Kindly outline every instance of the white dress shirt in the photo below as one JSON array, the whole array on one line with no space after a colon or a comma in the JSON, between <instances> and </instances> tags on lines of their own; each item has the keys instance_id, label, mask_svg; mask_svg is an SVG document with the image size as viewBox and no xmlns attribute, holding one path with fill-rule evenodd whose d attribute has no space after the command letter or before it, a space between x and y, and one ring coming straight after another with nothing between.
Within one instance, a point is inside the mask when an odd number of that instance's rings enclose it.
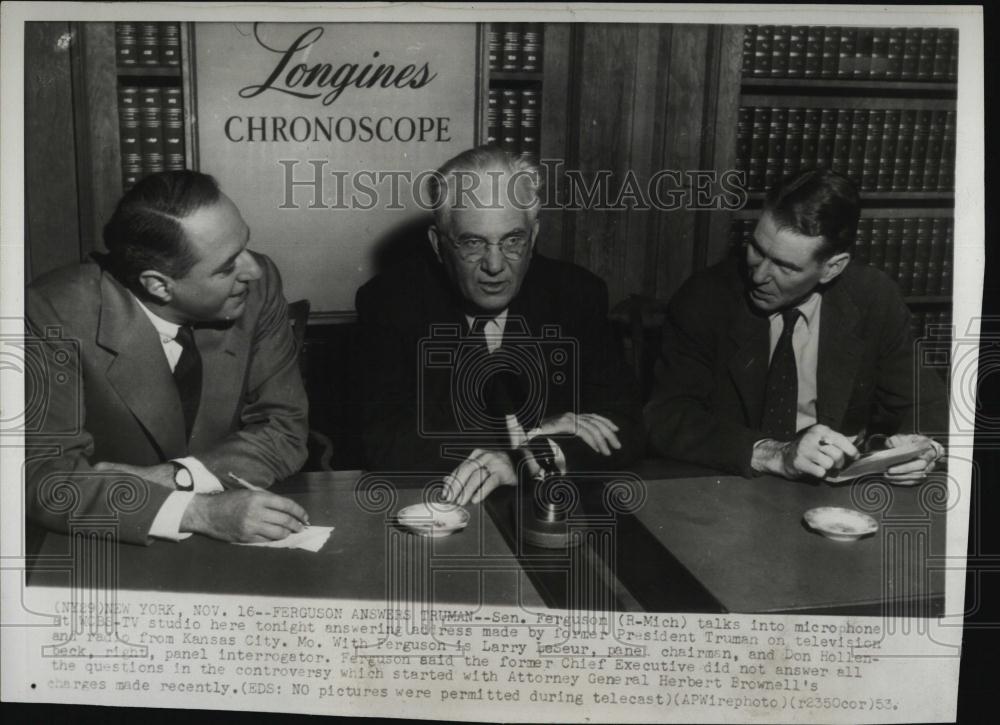
<instances>
[{"instance_id":1,"label":"white dress shirt","mask_svg":"<svg viewBox=\"0 0 1000 725\"><path fill-rule=\"evenodd\" d=\"M184 512L196 493L212 493L224 491L223 487L219 481L197 458L189 456L172 460L185 467L191 474L194 487L192 491L175 491L168 496L153 521L150 530L150 536L177 541L187 538L192 534L180 532L180 524ZM180 326L157 316L133 295L134 299L156 329L171 372L173 372L183 351L182 346L175 339Z\"/></svg>"},{"instance_id":2,"label":"white dress shirt","mask_svg":"<svg viewBox=\"0 0 1000 725\"><path fill-rule=\"evenodd\" d=\"M821 293L815 292L796 308L801 312L792 335L792 346L796 364L798 392L797 399L796 430L800 431L816 423L818 345L820 332L820 320L822 297ZM780 311L770 315L770 348L769 359L773 354L783 328L783 319Z\"/></svg>"}]
</instances>

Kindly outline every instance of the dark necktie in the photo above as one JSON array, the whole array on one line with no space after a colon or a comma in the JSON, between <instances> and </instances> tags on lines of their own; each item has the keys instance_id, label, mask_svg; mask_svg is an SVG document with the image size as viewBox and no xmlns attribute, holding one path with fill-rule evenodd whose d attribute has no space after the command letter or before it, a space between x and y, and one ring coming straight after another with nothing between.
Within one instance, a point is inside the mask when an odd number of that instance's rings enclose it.
<instances>
[{"instance_id":1,"label":"dark necktie","mask_svg":"<svg viewBox=\"0 0 1000 725\"><path fill-rule=\"evenodd\" d=\"M189 439L198 410L202 383L202 361L196 346L191 326L181 326L178 330L175 340L182 348L182 352L174 369L173 374L179 393L184 416L186 437Z\"/></svg>"},{"instance_id":2,"label":"dark necktie","mask_svg":"<svg viewBox=\"0 0 1000 725\"><path fill-rule=\"evenodd\" d=\"M782 312L783 328L772 356L766 382L763 414L761 420L761 429L766 437L784 441L790 440L796 433L796 424L798 388L796 363L792 343L793 330L801 313L796 307Z\"/></svg>"}]
</instances>

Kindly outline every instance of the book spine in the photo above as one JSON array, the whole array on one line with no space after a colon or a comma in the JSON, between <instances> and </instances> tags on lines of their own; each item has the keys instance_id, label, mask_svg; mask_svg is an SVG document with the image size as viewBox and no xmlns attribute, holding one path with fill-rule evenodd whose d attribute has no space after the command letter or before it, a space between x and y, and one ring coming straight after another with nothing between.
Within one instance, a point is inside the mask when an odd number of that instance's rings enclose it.
<instances>
[{"instance_id":1,"label":"book spine","mask_svg":"<svg viewBox=\"0 0 1000 725\"><path fill-rule=\"evenodd\" d=\"M141 178L142 168L139 93L139 89L134 87L120 87L118 89L118 102L119 134L122 170L122 180L124 189L128 190Z\"/></svg>"},{"instance_id":2,"label":"book spine","mask_svg":"<svg viewBox=\"0 0 1000 725\"><path fill-rule=\"evenodd\" d=\"M934 56L937 43L937 28L922 28L917 63L916 79L922 81L931 81L933 77Z\"/></svg>"},{"instance_id":3,"label":"book spine","mask_svg":"<svg viewBox=\"0 0 1000 725\"><path fill-rule=\"evenodd\" d=\"M850 109L838 109L836 113L836 122L831 167L836 173L846 174L850 152L852 113Z\"/></svg>"},{"instance_id":4,"label":"book spine","mask_svg":"<svg viewBox=\"0 0 1000 725\"><path fill-rule=\"evenodd\" d=\"M496 88L492 88L488 90L487 105L487 122L486 143L495 145L499 143L500 126L499 122L500 116L500 90Z\"/></svg>"},{"instance_id":5,"label":"book spine","mask_svg":"<svg viewBox=\"0 0 1000 725\"><path fill-rule=\"evenodd\" d=\"M757 33L757 25L746 25L744 29L742 52L742 77L747 78L753 76L754 71L755 57L754 53Z\"/></svg>"},{"instance_id":6,"label":"book spine","mask_svg":"<svg viewBox=\"0 0 1000 725\"><path fill-rule=\"evenodd\" d=\"M921 189L925 191L934 191L938 188L943 142L945 113L941 111L932 111L931 115L924 162L924 170Z\"/></svg>"},{"instance_id":7,"label":"book spine","mask_svg":"<svg viewBox=\"0 0 1000 725\"><path fill-rule=\"evenodd\" d=\"M764 171L764 190L767 191L780 184L786 137L787 128L788 108L771 108L766 160Z\"/></svg>"},{"instance_id":8,"label":"book spine","mask_svg":"<svg viewBox=\"0 0 1000 725\"><path fill-rule=\"evenodd\" d=\"M808 26L790 26L787 71L787 76L793 78L800 78L805 76L806 52L806 45L808 30Z\"/></svg>"},{"instance_id":9,"label":"book spine","mask_svg":"<svg viewBox=\"0 0 1000 725\"><path fill-rule=\"evenodd\" d=\"M821 69L820 76L823 78L836 78L838 73L839 57L840 27L827 26L823 28L823 38L821 56Z\"/></svg>"},{"instance_id":10,"label":"book spine","mask_svg":"<svg viewBox=\"0 0 1000 725\"><path fill-rule=\"evenodd\" d=\"M505 24L501 22L490 23L487 35L487 44L489 72L497 72L502 70L503 62L503 47Z\"/></svg>"},{"instance_id":11,"label":"book spine","mask_svg":"<svg viewBox=\"0 0 1000 725\"><path fill-rule=\"evenodd\" d=\"M876 183L876 191L891 191L894 174L895 154L898 137L900 111L896 109L886 109L884 116L884 122L882 140L880 147L879 166Z\"/></svg>"},{"instance_id":12,"label":"book spine","mask_svg":"<svg viewBox=\"0 0 1000 725\"><path fill-rule=\"evenodd\" d=\"M819 109L806 109L804 114L802 148L799 164L799 168L804 169L818 167L818 146L821 121L821 113Z\"/></svg>"},{"instance_id":13,"label":"book spine","mask_svg":"<svg viewBox=\"0 0 1000 725\"><path fill-rule=\"evenodd\" d=\"M523 40L522 71L526 72L539 73L543 71L543 52L544 26L540 23L526 23L524 27Z\"/></svg>"},{"instance_id":14,"label":"book spine","mask_svg":"<svg viewBox=\"0 0 1000 725\"><path fill-rule=\"evenodd\" d=\"M951 45L953 41L953 35L950 29L942 28L937 32L932 64L932 80L936 82L945 82L948 77L948 67L950 62L951 50Z\"/></svg>"},{"instance_id":15,"label":"book spine","mask_svg":"<svg viewBox=\"0 0 1000 725\"><path fill-rule=\"evenodd\" d=\"M864 153L861 172L861 182L860 187L862 191L876 191L881 153L881 144L884 131L885 111L876 109L869 112L868 120L864 142Z\"/></svg>"},{"instance_id":16,"label":"book spine","mask_svg":"<svg viewBox=\"0 0 1000 725\"><path fill-rule=\"evenodd\" d=\"M888 78L889 68L888 49L890 28L875 28L872 32L872 48L871 53L869 78L874 79L884 79Z\"/></svg>"},{"instance_id":17,"label":"book spine","mask_svg":"<svg viewBox=\"0 0 1000 725\"><path fill-rule=\"evenodd\" d=\"M165 170L165 163L163 133L163 106L161 89L154 87L141 88L140 95L140 112L141 116L140 139L143 175L147 175Z\"/></svg>"},{"instance_id":18,"label":"book spine","mask_svg":"<svg viewBox=\"0 0 1000 725\"><path fill-rule=\"evenodd\" d=\"M953 191L955 184L956 124L956 111L950 110L945 112L944 131L942 138L942 155L939 167L939 178L938 191Z\"/></svg>"},{"instance_id":19,"label":"book spine","mask_svg":"<svg viewBox=\"0 0 1000 725\"><path fill-rule=\"evenodd\" d=\"M869 264L879 269L884 269L885 259L886 253L887 219L883 218L875 218L872 225L871 240L869 256Z\"/></svg>"},{"instance_id":20,"label":"book spine","mask_svg":"<svg viewBox=\"0 0 1000 725\"><path fill-rule=\"evenodd\" d=\"M757 33L755 41L755 50L754 77L769 77L771 68L772 56L772 45L774 30L774 26L767 25L757 26Z\"/></svg>"},{"instance_id":21,"label":"book spine","mask_svg":"<svg viewBox=\"0 0 1000 725\"><path fill-rule=\"evenodd\" d=\"M767 154L768 138L770 123L770 109L765 107L755 107L753 113L753 121L751 137L751 148L748 173L748 189L752 192L762 191L764 187L764 170Z\"/></svg>"},{"instance_id":22,"label":"book spine","mask_svg":"<svg viewBox=\"0 0 1000 725\"><path fill-rule=\"evenodd\" d=\"M178 67L181 65L180 50L180 27L179 23L166 22L159 24L160 42L161 46L160 51L160 58L163 65L170 67Z\"/></svg>"},{"instance_id":23,"label":"book spine","mask_svg":"<svg viewBox=\"0 0 1000 725\"><path fill-rule=\"evenodd\" d=\"M736 169L744 174L744 184L748 183L747 177L750 163L752 131L753 125L753 108L739 107L737 120Z\"/></svg>"},{"instance_id":24,"label":"book spine","mask_svg":"<svg viewBox=\"0 0 1000 725\"><path fill-rule=\"evenodd\" d=\"M956 29L947 29L947 32L951 34L950 53L949 57L948 70L946 76L946 80L950 82L957 81L959 60L959 31Z\"/></svg>"},{"instance_id":25,"label":"book spine","mask_svg":"<svg viewBox=\"0 0 1000 725\"><path fill-rule=\"evenodd\" d=\"M902 72L905 36L906 32L905 28L899 27L893 27L889 29L887 44L887 66L885 78L888 80L900 80L902 77Z\"/></svg>"},{"instance_id":26,"label":"book spine","mask_svg":"<svg viewBox=\"0 0 1000 725\"><path fill-rule=\"evenodd\" d=\"M790 26L775 26L772 42L772 58L770 72L770 77L775 78L782 78L787 76L789 65L789 52Z\"/></svg>"},{"instance_id":27,"label":"book spine","mask_svg":"<svg viewBox=\"0 0 1000 725\"><path fill-rule=\"evenodd\" d=\"M862 170L865 152L869 111L865 109L856 109L852 111L851 120L850 140L848 154L847 170L846 175L857 186L861 185Z\"/></svg>"},{"instance_id":28,"label":"book spine","mask_svg":"<svg viewBox=\"0 0 1000 725\"><path fill-rule=\"evenodd\" d=\"M941 285L941 264L943 259L945 247L945 225L946 219L939 217L931 219L930 240L924 294L938 295Z\"/></svg>"},{"instance_id":29,"label":"book spine","mask_svg":"<svg viewBox=\"0 0 1000 725\"><path fill-rule=\"evenodd\" d=\"M869 217L864 217L859 220L858 229L852 255L853 260L862 265L868 264L870 257L871 243L873 227L873 219Z\"/></svg>"},{"instance_id":30,"label":"book spine","mask_svg":"<svg viewBox=\"0 0 1000 725\"><path fill-rule=\"evenodd\" d=\"M928 138L933 112L926 110L915 111L915 123L913 133L913 141L908 168L907 184L906 188L910 191L918 191L923 189L924 185L925 163L928 146Z\"/></svg>"},{"instance_id":31,"label":"book spine","mask_svg":"<svg viewBox=\"0 0 1000 725\"><path fill-rule=\"evenodd\" d=\"M520 127L520 94L518 90L511 88L502 88L501 93L501 132L500 145L503 150L516 154L519 150L521 132Z\"/></svg>"},{"instance_id":32,"label":"book spine","mask_svg":"<svg viewBox=\"0 0 1000 725\"><path fill-rule=\"evenodd\" d=\"M849 79L854 77L855 56L858 32L856 28L846 27L840 28L838 63L837 77L843 79Z\"/></svg>"},{"instance_id":33,"label":"book spine","mask_svg":"<svg viewBox=\"0 0 1000 725\"><path fill-rule=\"evenodd\" d=\"M890 278L899 282L899 275L900 257L902 234L902 219L896 218L889 218L887 222L884 257L882 267L885 272Z\"/></svg>"},{"instance_id":34,"label":"book spine","mask_svg":"<svg viewBox=\"0 0 1000 725\"><path fill-rule=\"evenodd\" d=\"M504 30L502 67L502 71L507 72L516 72L521 71L523 42L523 23L506 23Z\"/></svg>"},{"instance_id":35,"label":"book spine","mask_svg":"<svg viewBox=\"0 0 1000 725\"><path fill-rule=\"evenodd\" d=\"M900 73L900 79L906 81L912 81L918 79L918 69L921 38L921 28L906 28L905 31L903 45L903 52Z\"/></svg>"},{"instance_id":36,"label":"book spine","mask_svg":"<svg viewBox=\"0 0 1000 725\"><path fill-rule=\"evenodd\" d=\"M813 79L820 77L822 65L823 28L815 26L811 26L807 28L807 33L805 43L805 58L803 72L804 78Z\"/></svg>"},{"instance_id":37,"label":"book spine","mask_svg":"<svg viewBox=\"0 0 1000 725\"><path fill-rule=\"evenodd\" d=\"M873 53L874 32L872 28L862 28L857 30L854 59L855 57L855 62L852 70L853 78L857 80L869 78L871 74Z\"/></svg>"},{"instance_id":38,"label":"book spine","mask_svg":"<svg viewBox=\"0 0 1000 725\"><path fill-rule=\"evenodd\" d=\"M520 139L519 152L526 157L533 163L538 164L540 156L540 91L532 89L523 89L521 93L520 109L521 117Z\"/></svg>"},{"instance_id":39,"label":"book spine","mask_svg":"<svg viewBox=\"0 0 1000 725\"><path fill-rule=\"evenodd\" d=\"M899 263L897 277L901 292L905 295L912 295L914 269L916 238L916 219L909 217L902 220L899 248Z\"/></svg>"},{"instance_id":40,"label":"book spine","mask_svg":"<svg viewBox=\"0 0 1000 725\"><path fill-rule=\"evenodd\" d=\"M945 224L944 247L944 252L941 262L940 285L938 290L938 294L950 296L952 293L952 274L954 247L954 219L947 219Z\"/></svg>"},{"instance_id":41,"label":"book spine","mask_svg":"<svg viewBox=\"0 0 1000 725\"><path fill-rule=\"evenodd\" d=\"M139 62L138 43L138 31L136 23L119 22L115 24L116 52L117 63L118 67L133 67L137 66Z\"/></svg>"},{"instance_id":42,"label":"book spine","mask_svg":"<svg viewBox=\"0 0 1000 725\"><path fill-rule=\"evenodd\" d=\"M182 89L178 87L162 88L163 116L163 134L164 162L166 170L180 170L185 168L184 115Z\"/></svg>"},{"instance_id":43,"label":"book spine","mask_svg":"<svg viewBox=\"0 0 1000 725\"><path fill-rule=\"evenodd\" d=\"M916 119L916 112L911 110L903 110L900 114L900 120L893 171L892 186L892 191L906 191L909 175L909 165L913 144L913 136Z\"/></svg>"},{"instance_id":44,"label":"book spine","mask_svg":"<svg viewBox=\"0 0 1000 725\"><path fill-rule=\"evenodd\" d=\"M926 217L917 218L914 260L913 265L913 281L910 294L917 296L927 295L928 285L928 272L930 264L932 224L933 219Z\"/></svg>"},{"instance_id":45,"label":"book spine","mask_svg":"<svg viewBox=\"0 0 1000 725\"><path fill-rule=\"evenodd\" d=\"M816 164L817 168L832 168L833 164L837 122L837 111L833 109L822 109L821 111L818 140L818 148Z\"/></svg>"},{"instance_id":46,"label":"book spine","mask_svg":"<svg viewBox=\"0 0 1000 725\"><path fill-rule=\"evenodd\" d=\"M149 67L161 65L160 48L160 40L159 23L151 22L153 23L140 23L138 28L139 40L138 48L139 52L140 65Z\"/></svg>"},{"instance_id":47,"label":"book spine","mask_svg":"<svg viewBox=\"0 0 1000 725\"><path fill-rule=\"evenodd\" d=\"M786 139L781 172L781 179L790 179L799 169L803 146L803 129L805 109L801 108L788 108Z\"/></svg>"}]
</instances>

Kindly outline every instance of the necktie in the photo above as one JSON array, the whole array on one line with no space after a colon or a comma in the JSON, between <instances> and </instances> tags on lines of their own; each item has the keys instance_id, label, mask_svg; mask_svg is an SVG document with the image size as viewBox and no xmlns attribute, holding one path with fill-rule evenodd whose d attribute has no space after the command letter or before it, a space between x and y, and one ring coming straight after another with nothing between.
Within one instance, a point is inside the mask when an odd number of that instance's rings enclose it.
<instances>
[{"instance_id":1,"label":"necktie","mask_svg":"<svg viewBox=\"0 0 1000 725\"><path fill-rule=\"evenodd\" d=\"M198 410L202 383L202 361L196 346L191 326L181 326L178 330L175 340L182 348L182 353L174 369L173 374L179 393L184 416L186 437L189 439Z\"/></svg>"},{"instance_id":2,"label":"necktie","mask_svg":"<svg viewBox=\"0 0 1000 725\"><path fill-rule=\"evenodd\" d=\"M761 429L766 437L784 441L790 440L796 434L796 419L798 388L796 363L792 343L793 330L801 313L797 308L782 312L783 328L772 356L766 380L764 406L761 421Z\"/></svg>"}]
</instances>

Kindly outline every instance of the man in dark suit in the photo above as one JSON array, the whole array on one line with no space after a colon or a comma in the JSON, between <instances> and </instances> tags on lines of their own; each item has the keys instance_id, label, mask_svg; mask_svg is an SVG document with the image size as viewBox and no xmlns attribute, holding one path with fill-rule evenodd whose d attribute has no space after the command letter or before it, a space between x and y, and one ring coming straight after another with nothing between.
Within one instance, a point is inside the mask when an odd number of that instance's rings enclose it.
<instances>
[{"instance_id":1,"label":"man in dark suit","mask_svg":"<svg viewBox=\"0 0 1000 725\"><path fill-rule=\"evenodd\" d=\"M908 310L895 283L876 269L850 262L859 216L859 198L851 182L831 171L807 171L770 195L743 260L728 260L693 276L675 295L669 307L663 347L663 370L645 416L652 445L664 455L747 476L765 472L790 478L824 477L858 455L860 442L877 434L890 447L916 442L925 451L913 460L891 468L889 478L909 482L924 477L944 451L940 445L916 430L942 436L947 430L947 395L933 371L917 374Z\"/></svg>"},{"instance_id":2,"label":"man in dark suit","mask_svg":"<svg viewBox=\"0 0 1000 725\"><path fill-rule=\"evenodd\" d=\"M541 257L533 252L538 234L537 168L498 149L483 147L464 152L444 165L434 177L435 222L428 231L431 253L417 256L373 279L358 291L357 302L362 341L363 435L369 465L374 468L448 472L448 495L458 503L479 502L497 485L515 485L518 458L525 454L531 467L543 460L569 472L601 470L622 465L639 452L641 417L637 388L615 342L607 316L607 288L600 279L578 266Z\"/></svg>"},{"instance_id":3,"label":"man in dark suit","mask_svg":"<svg viewBox=\"0 0 1000 725\"><path fill-rule=\"evenodd\" d=\"M43 276L27 288L28 343L40 376L27 375L27 398L44 401L40 418L27 438L26 507L29 521L60 532L95 515L116 517L120 541L148 544L151 538L178 540L196 532L224 540L251 542L279 539L303 527L307 515L295 502L259 489L293 473L303 464L306 455L307 405L278 271L270 260L247 249L250 232L234 203L221 193L212 177L188 170L151 175L125 194L104 230L108 253L102 262L63 268Z\"/></svg>"}]
</instances>

